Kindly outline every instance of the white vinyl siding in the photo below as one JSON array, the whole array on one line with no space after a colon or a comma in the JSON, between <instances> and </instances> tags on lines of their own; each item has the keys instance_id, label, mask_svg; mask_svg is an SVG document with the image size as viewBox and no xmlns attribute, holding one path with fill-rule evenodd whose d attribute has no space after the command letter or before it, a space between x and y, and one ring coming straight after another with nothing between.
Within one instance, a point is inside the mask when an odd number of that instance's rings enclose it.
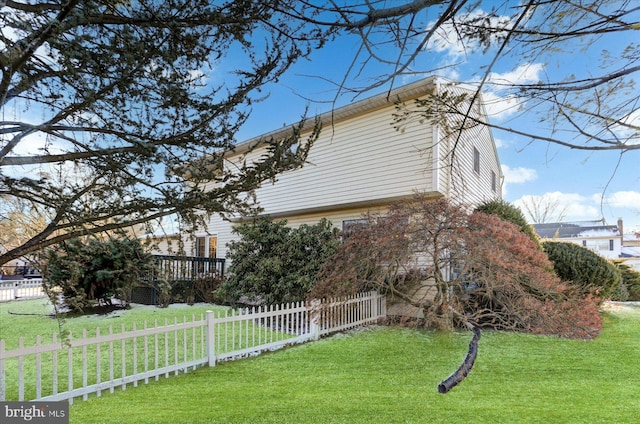
<instances>
[{"instance_id":1,"label":"white vinyl siding","mask_svg":"<svg viewBox=\"0 0 640 424\"><path fill-rule=\"evenodd\" d=\"M393 127L393 114L397 112L393 103L388 101L385 96L377 96L334 111L335 121L324 115L324 124L321 134L309 152L308 161L303 168L281 173L274 184L269 181L254 192L264 212L276 219L286 218L290 227L296 227L302 224L315 224L324 216L340 229L344 220L359 219L370 210L381 211L391 202L410 197L417 191L437 197L442 196L473 206L483 201L501 197L499 184L502 174L491 134L487 127L475 126L465 130L461 136L449 133L442 123L437 126L415 121L406 125L401 133ZM226 258L227 243L233 239L232 228L234 224L214 214L198 236L216 235L218 243L217 257ZM402 94L406 107L410 107L415 96L422 96L437 86L458 94L466 90L458 85L440 84L428 79L400 88L393 100ZM480 175L473 171L474 148L480 155ZM265 152L259 147L247 156L248 161L254 160ZM239 148L237 155L226 158L231 162L244 159ZM498 181L498 191L492 191L492 171ZM280 134L274 138L282 137L280 129L269 134ZM474 112L484 113L483 107L478 107ZM239 222L240 217L236 216L232 221ZM255 138L244 145L255 143ZM302 134L302 141L308 135Z\"/></svg>"},{"instance_id":2,"label":"white vinyl siding","mask_svg":"<svg viewBox=\"0 0 640 424\"><path fill-rule=\"evenodd\" d=\"M492 171L497 175L501 175L497 160L493 160L492 142L488 135L488 131L480 128L474 128L462 137L463 141L459 143L454 158L454 163L452 167L452 197L472 206L477 205L485 201L501 197L499 193L492 190ZM477 156L479 156L479 173L475 168Z\"/></svg>"},{"instance_id":3,"label":"white vinyl siding","mask_svg":"<svg viewBox=\"0 0 640 424\"><path fill-rule=\"evenodd\" d=\"M450 183L448 194L450 198L470 206L475 206L485 201L494 199L501 198L500 190L492 191L492 170L499 179L502 175L498 158L490 130L485 125L476 125L468 124L467 128L460 134L456 131L448 135L448 146L455 146L455 152L450 153L448 176ZM471 109L471 114L479 114L475 119L487 119L483 107L479 106ZM449 125L454 129L465 120L460 116L452 116ZM450 90L456 95L462 93L466 90L458 86L452 87L447 85L446 90ZM463 105L458 108L466 111L467 106ZM482 102L479 98L476 102Z\"/></svg>"},{"instance_id":4,"label":"white vinyl siding","mask_svg":"<svg viewBox=\"0 0 640 424\"><path fill-rule=\"evenodd\" d=\"M480 154L479 150L475 147L473 147L473 169L476 174L480 175Z\"/></svg>"},{"instance_id":5,"label":"white vinyl siding","mask_svg":"<svg viewBox=\"0 0 640 424\"><path fill-rule=\"evenodd\" d=\"M274 220L286 219L289 227L296 228L303 224L312 225L317 223L323 218L328 219L334 227L341 229L343 221L347 220L360 219L369 213L374 214L384 214L385 207L370 207L355 208L308 214L289 216L282 218L275 218ZM228 221L224 221L217 215L211 218L208 229L209 232L217 232L218 242L218 248L217 255L221 258L225 258L227 253L227 244L233 239L232 229L235 224Z\"/></svg>"},{"instance_id":6,"label":"white vinyl siding","mask_svg":"<svg viewBox=\"0 0 640 424\"><path fill-rule=\"evenodd\" d=\"M323 128L321 135L310 151L307 164L301 169L282 173L275 184L268 182L256 191L256 196L266 214L279 214L296 211L300 212L378 203L411 195L415 190L432 191L432 168L429 150L432 132L430 127L414 125L407 128L401 134L392 125L393 104L389 107ZM259 156L262 152L258 149L253 155Z\"/></svg>"}]
</instances>

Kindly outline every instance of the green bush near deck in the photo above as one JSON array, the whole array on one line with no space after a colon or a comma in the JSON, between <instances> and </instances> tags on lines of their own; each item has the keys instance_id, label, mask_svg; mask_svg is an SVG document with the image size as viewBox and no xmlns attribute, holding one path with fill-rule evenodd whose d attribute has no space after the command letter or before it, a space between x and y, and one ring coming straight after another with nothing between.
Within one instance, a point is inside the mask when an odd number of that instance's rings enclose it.
<instances>
[{"instance_id":1,"label":"green bush near deck","mask_svg":"<svg viewBox=\"0 0 640 424\"><path fill-rule=\"evenodd\" d=\"M288 227L286 220L273 221L267 216L262 216L234 227L233 231L240 239L229 243L227 257L232 262L227 275L216 295L233 305L245 302L251 304L270 304L293 303L303 301L316 282L316 277L326 260L334 254L339 244L338 231L326 218L313 225L304 224L297 228Z\"/></svg>"},{"instance_id":2,"label":"green bush near deck","mask_svg":"<svg viewBox=\"0 0 640 424\"><path fill-rule=\"evenodd\" d=\"M46 277L44 281L50 295L56 297L60 291L65 304L71 311L83 313L100 302L110 304L112 296L128 303L131 298L131 290L139 281L139 274L144 274L154 268L152 256L147 253L139 240L123 235L110 237L106 240L92 239L86 240L72 239L47 250L45 256L46 268Z\"/></svg>"},{"instance_id":3,"label":"green bush near deck","mask_svg":"<svg viewBox=\"0 0 640 424\"><path fill-rule=\"evenodd\" d=\"M632 301L640 301L640 272L636 271L629 266L623 263L618 262L614 262L620 271L622 276L623 286L627 294L627 300Z\"/></svg>"}]
</instances>

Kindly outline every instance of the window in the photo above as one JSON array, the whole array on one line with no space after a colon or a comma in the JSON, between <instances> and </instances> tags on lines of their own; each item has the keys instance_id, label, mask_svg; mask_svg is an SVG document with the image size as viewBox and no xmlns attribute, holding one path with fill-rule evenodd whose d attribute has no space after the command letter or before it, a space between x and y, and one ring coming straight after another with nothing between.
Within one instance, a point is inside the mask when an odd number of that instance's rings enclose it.
<instances>
[{"instance_id":1,"label":"window","mask_svg":"<svg viewBox=\"0 0 640 424\"><path fill-rule=\"evenodd\" d=\"M217 237L210 237L209 240L209 247L208 251L209 253L208 257L211 258L216 258L217 256Z\"/></svg>"},{"instance_id":2,"label":"window","mask_svg":"<svg viewBox=\"0 0 640 424\"><path fill-rule=\"evenodd\" d=\"M583 242L583 245L597 252L612 251L613 249L613 240L588 240Z\"/></svg>"},{"instance_id":3,"label":"window","mask_svg":"<svg viewBox=\"0 0 640 424\"><path fill-rule=\"evenodd\" d=\"M380 216L367 219L355 219L342 221L341 241L343 242L350 237L359 232L367 228L371 225L376 225L379 229L380 227L389 229L389 234L397 234L393 237L407 237L407 235L402 232L406 232L406 230L409 220L408 216L403 216L391 218L384 216Z\"/></svg>"},{"instance_id":4,"label":"window","mask_svg":"<svg viewBox=\"0 0 640 424\"><path fill-rule=\"evenodd\" d=\"M195 244L195 257L202 258L217 258L217 236L211 237L197 237ZM196 262L196 266L195 271L199 273L211 272L214 271L214 265L210 264L209 261L201 260Z\"/></svg>"},{"instance_id":5,"label":"window","mask_svg":"<svg viewBox=\"0 0 640 424\"><path fill-rule=\"evenodd\" d=\"M479 150L475 147L473 149L473 168L475 173L479 175L480 173L480 154Z\"/></svg>"},{"instance_id":6,"label":"window","mask_svg":"<svg viewBox=\"0 0 640 424\"><path fill-rule=\"evenodd\" d=\"M206 238L204 237L197 237L196 239L195 252L195 256L198 257L205 257L205 256L206 248L205 250L206 242Z\"/></svg>"},{"instance_id":7,"label":"window","mask_svg":"<svg viewBox=\"0 0 640 424\"><path fill-rule=\"evenodd\" d=\"M369 225L369 221L366 219L354 219L350 220L346 220L342 221L342 240L344 240L358 231L365 228Z\"/></svg>"},{"instance_id":8,"label":"window","mask_svg":"<svg viewBox=\"0 0 640 424\"><path fill-rule=\"evenodd\" d=\"M495 171L492 170L491 173L491 187L493 192L496 192L497 190L497 177Z\"/></svg>"},{"instance_id":9,"label":"window","mask_svg":"<svg viewBox=\"0 0 640 424\"><path fill-rule=\"evenodd\" d=\"M197 237L195 245L195 256L198 257L217 258L217 237L213 237Z\"/></svg>"}]
</instances>

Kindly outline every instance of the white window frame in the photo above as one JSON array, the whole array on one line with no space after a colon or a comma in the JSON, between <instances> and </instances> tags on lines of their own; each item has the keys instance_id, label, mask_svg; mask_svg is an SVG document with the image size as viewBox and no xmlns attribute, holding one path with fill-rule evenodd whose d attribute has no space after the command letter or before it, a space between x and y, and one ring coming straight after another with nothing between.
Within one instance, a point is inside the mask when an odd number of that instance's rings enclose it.
<instances>
[{"instance_id":1,"label":"white window frame","mask_svg":"<svg viewBox=\"0 0 640 424\"><path fill-rule=\"evenodd\" d=\"M195 238L194 251L194 256L197 257L216 258L218 249L217 247L218 239L217 235L212 235L210 236L198 236ZM211 240L215 238L216 248L215 246L214 256L210 256L211 254ZM200 252L200 242L203 238L204 240L203 252Z\"/></svg>"}]
</instances>

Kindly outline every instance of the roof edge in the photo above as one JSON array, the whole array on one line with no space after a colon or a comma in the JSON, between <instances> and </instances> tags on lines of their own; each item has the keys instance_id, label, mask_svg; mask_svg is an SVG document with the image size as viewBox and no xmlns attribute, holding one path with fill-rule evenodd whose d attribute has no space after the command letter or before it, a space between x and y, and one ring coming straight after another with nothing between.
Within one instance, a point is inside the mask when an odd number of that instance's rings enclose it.
<instances>
[{"instance_id":1,"label":"roof edge","mask_svg":"<svg viewBox=\"0 0 640 424\"><path fill-rule=\"evenodd\" d=\"M364 99L347 105L336 108L313 117L308 117L303 129L311 129L316 119L320 120L323 125L332 124L343 121L359 114L382 108L394 103L399 100L411 100L432 92L439 87L439 83L457 83L438 76L431 76L411 83ZM283 138L291 134L292 124L252 138L237 144L230 153L234 154L241 153L260 144L266 140Z\"/></svg>"}]
</instances>

